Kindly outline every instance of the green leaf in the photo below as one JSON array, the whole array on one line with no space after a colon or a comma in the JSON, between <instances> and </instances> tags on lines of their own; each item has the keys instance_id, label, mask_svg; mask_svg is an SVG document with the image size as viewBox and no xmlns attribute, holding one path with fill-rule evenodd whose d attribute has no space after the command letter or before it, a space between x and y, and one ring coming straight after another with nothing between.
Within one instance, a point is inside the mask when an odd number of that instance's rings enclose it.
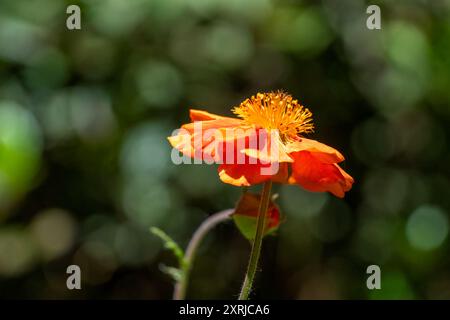
<instances>
[{"instance_id":1,"label":"green leaf","mask_svg":"<svg viewBox=\"0 0 450 320\"><path fill-rule=\"evenodd\" d=\"M249 216L239 215L232 215L233 219L236 225L240 231L244 236L246 238L249 240L253 240L253 239L255 235L257 223L257 219L253 217ZM277 230L277 227L267 228L267 226L264 234L265 236L274 232Z\"/></svg>"},{"instance_id":2,"label":"green leaf","mask_svg":"<svg viewBox=\"0 0 450 320\"><path fill-rule=\"evenodd\" d=\"M160 238L164 243L164 247L169 250L173 252L173 253L177 258L181 266L184 267L185 263L184 256L184 252L174 240L163 231L160 229L156 227L151 227L150 230L153 234Z\"/></svg>"}]
</instances>

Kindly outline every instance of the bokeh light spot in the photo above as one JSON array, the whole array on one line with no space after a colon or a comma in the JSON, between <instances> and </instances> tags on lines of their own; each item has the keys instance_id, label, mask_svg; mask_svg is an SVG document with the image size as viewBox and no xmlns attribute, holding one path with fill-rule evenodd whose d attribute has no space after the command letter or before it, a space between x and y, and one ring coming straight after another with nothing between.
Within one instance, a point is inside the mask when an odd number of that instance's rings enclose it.
<instances>
[{"instance_id":1,"label":"bokeh light spot","mask_svg":"<svg viewBox=\"0 0 450 320\"><path fill-rule=\"evenodd\" d=\"M75 221L69 213L61 209L49 209L38 214L33 220L30 225L30 231L33 238L41 253L45 260L50 260L58 257L66 253L74 243L76 230Z\"/></svg>"},{"instance_id":2,"label":"bokeh light spot","mask_svg":"<svg viewBox=\"0 0 450 320\"><path fill-rule=\"evenodd\" d=\"M324 193L312 193L304 190L297 186L282 186L280 193L280 200L287 213L291 215L295 218L305 218L312 217L316 215L323 209L329 198L328 194Z\"/></svg>"},{"instance_id":3,"label":"bokeh light spot","mask_svg":"<svg viewBox=\"0 0 450 320\"><path fill-rule=\"evenodd\" d=\"M122 170L127 177L137 177L145 175L153 177L163 176L171 169L170 150L170 145L162 143L166 140L166 135L169 131L166 125L159 123L144 123L129 132L122 147L120 162ZM151 159L148 158L151 154Z\"/></svg>"},{"instance_id":4,"label":"bokeh light spot","mask_svg":"<svg viewBox=\"0 0 450 320\"><path fill-rule=\"evenodd\" d=\"M20 275L31 269L35 264L37 256L37 251L28 233L24 230L12 227L7 229L0 229L0 275L11 277Z\"/></svg>"},{"instance_id":5,"label":"bokeh light spot","mask_svg":"<svg viewBox=\"0 0 450 320\"><path fill-rule=\"evenodd\" d=\"M408 240L412 246L418 249L425 250L425 251L434 249L440 246L446 238L448 234L448 217L444 211L438 207L427 205L423 205L412 212L408 219L406 226L406 235Z\"/></svg>"},{"instance_id":6,"label":"bokeh light spot","mask_svg":"<svg viewBox=\"0 0 450 320\"><path fill-rule=\"evenodd\" d=\"M142 64L137 71L136 76L137 87L142 98L148 103L150 107L157 108L162 108L173 107L178 101L181 95L183 88L183 82L180 73L174 66L167 62L149 61Z\"/></svg>"},{"instance_id":7,"label":"bokeh light spot","mask_svg":"<svg viewBox=\"0 0 450 320\"><path fill-rule=\"evenodd\" d=\"M2 207L6 207L14 201L16 197L20 195L28 189L39 168L40 163L41 145L41 136L40 129L32 113L16 103L8 101L0 101L0 219L2 214Z\"/></svg>"}]
</instances>

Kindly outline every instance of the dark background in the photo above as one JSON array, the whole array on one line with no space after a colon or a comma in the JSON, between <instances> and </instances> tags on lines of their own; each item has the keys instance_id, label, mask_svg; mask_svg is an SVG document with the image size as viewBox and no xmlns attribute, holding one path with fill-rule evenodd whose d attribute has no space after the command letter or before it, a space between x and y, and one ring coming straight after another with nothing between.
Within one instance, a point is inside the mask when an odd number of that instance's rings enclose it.
<instances>
[{"instance_id":1,"label":"dark background","mask_svg":"<svg viewBox=\"0 0 450 320\"><path fill-rule=\"evenodd\" d=\"M147 229L156 225L185 247L192 233L209 214L234 206L242 190L219 181L215 166L201 165L175 166L171 161L167 135L187 121L190 107L231 116L230 108L256 92L285 89L313 112L316 133L307 136L337 148L347 157L342 167L356 179L353 188L342 201L326 193L309 193L295 186L275 186L284 221L276 235L266 238L254 297L285 299L372 299L450 299L449 221L450 199L449 163L450 73L450 1L352 1L198 0L91 0L70 2L47 0L1 0L0 5L0 298L111 298L170 299L173 281L159 269L161 264L176 266L176 260ZM220 225L205 240L194 265L188 298L237 298L251 248L232 223ZM82 267L82 291L66 289L66 267L72 263ZM382 267L382 290L369 291L366 287L366 268L373 263ZM367 5L376 3L381 7L382 30L366 29ZM81 30L66 29L66 6L77 3L81 8Z\"/></svg>"}]
</instances>

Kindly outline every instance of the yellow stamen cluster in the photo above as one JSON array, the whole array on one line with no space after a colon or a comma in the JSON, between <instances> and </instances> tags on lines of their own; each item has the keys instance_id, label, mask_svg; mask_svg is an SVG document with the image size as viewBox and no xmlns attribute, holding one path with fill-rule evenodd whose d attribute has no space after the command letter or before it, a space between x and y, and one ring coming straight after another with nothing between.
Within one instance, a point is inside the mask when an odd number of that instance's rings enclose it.
<instances>
[{"instance_id":1,"label":"yellow stamen cluster","mask_svg":"<svg viewBox=\"0 0 450 320\"><path fill-rule=\"evenodd\" d=\"M264 93L259 93L243 101L238 107L234 107L232 110L237 116L243 119L246 124L264 128L269 131L274 129L278 130L281 138L283 142L287 142L297 140L299 135L302 133L312 132L314 127L312 121L312 114L309 109L305 108L288 94L280 91L276 92Z\"/></svg>"}]
</instances>

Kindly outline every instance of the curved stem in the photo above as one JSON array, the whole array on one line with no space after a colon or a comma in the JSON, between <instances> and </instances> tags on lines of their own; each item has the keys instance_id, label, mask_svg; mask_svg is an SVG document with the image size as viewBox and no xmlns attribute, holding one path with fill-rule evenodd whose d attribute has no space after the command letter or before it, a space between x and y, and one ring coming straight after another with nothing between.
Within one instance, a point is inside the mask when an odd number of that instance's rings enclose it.
<instances>
[{"instance_id":1,"label":"curved stem","mask_svg":"<svg viewBox=\"0 0 450 320\"><path fill-rule=\"evenodd\" d=\"M183 271L183 275L179 281L175 285L173 296L173 300L183 300L185 297L191 268L198 248L205 235L218 224L229 219L231 214L234 212L234 209L227 209L214 214L207 218L199 227L195 232L189 243L184 256Z\"/></svg>"},{"instance_id":2,"label":"curved stem","mask_svg":"<svg viewBox=\"0 0 450 320\"><path fill-rule=\"evenodd\" d=\"M267 211L269 205L272 182L270 179L264 185L260 203L258 212L257 225L256 231L252 246L249 263L244 281L239 298L239 300L247 300L250 292L252 288L253 282L257 267L259 259L262 244L262 240L264 235L265 223Z\"/></svg>"}]
</instances>

